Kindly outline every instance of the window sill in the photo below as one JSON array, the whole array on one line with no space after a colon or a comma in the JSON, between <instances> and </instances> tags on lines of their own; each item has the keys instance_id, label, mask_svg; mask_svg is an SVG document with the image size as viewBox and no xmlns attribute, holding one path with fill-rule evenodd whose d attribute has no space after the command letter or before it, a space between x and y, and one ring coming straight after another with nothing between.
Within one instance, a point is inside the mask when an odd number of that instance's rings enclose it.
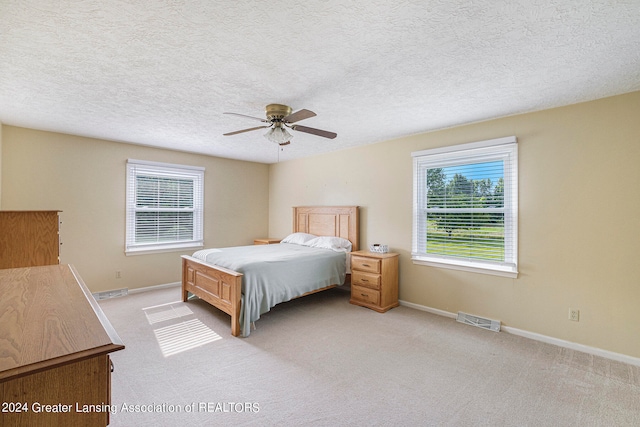
<instances>
[{"instance_id":1,"label":"window sill","mask_svg":"<svg viewBox=\"0 0 640 427\"><path fill-rule=\"evenodd\" d=\"M128 256L142 255L171 252L178 252L183 251L189 249L195 250L196 249L201 249L204 247L202 242L191 242L189 243L176 244L166 245L159 245L141 246L129 248L125 249L125 255Z\"/></svg>"},{"instance_id":2,"label":"window sill","mask_svg":"<svg viewBox=\"0 0 640 427\"><path fill-rule=\"evenodd\" d=\"M412 260L413 264L430 266L456 270L506 277L513 278L517 278L518 274L517 269L508 266L483 264L478 262L460 261L437 260L420 258L413 257Z\"/></svg>"}]
</instances>

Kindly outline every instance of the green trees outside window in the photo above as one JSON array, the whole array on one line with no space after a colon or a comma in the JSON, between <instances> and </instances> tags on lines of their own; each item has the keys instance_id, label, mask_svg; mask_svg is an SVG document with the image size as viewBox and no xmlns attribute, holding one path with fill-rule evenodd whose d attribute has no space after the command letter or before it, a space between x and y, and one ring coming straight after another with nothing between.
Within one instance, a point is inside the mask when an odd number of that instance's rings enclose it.
<instances>
[{"instance_id":1,"label":"green trees outside window","mask_svg":"<svg viewBox=\"0 0 640 427\"><path fill-rule=\"evenodd\" d=\"M493 261L505 261L504 242L504 166L502 161L488 162L427 169L426 228L426 253L434 255L455 256Z\"/></svg>"}]
</instances>

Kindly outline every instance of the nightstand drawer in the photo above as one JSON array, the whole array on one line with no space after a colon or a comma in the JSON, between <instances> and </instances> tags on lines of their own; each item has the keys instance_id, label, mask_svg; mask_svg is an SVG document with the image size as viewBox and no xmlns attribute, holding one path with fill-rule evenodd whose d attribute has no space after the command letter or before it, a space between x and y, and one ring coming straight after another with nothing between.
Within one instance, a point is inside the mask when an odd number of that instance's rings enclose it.
<instances>
[{"instance_id":1,"label":"nightstand drawer","mask_svg":"<svg viewBox=\"0 0 640 427\"><path fill-rule=\"evenodd\" d=\"M365 303L377 305L380 304L380 292L370 289L358 286L352 284L351 289L351 298L354 300L360 301Z\"/></svg>"},{"instance_id":2,"label":"nightstand drawer","mask_svg":"<svg viewBox=\"0 0 640 427\"><path fill-rule=\"evenodd\" d=\"M381 273L381 260L364 257L352 256L351 261L351 270L358 270L373 273Z\"/></svg>"},{"instance_id":3,"label":"nightstand drawer","mask_svg":"<svg viewBox=\"0 0 640 427\"><path fill-rule=\"evenodd\" d=\"M356 270L352 270L352 276L351 281L352 285L355 285L367 287L375 289L380 289L381 281L381 275L377 274L368 273Z\"/></svg>"}]
</instances>

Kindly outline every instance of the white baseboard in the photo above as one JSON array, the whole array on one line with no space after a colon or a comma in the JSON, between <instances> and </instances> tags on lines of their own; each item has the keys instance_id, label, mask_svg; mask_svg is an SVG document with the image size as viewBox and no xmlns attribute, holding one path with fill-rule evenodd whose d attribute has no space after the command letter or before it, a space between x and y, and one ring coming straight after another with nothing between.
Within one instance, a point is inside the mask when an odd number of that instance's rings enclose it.
<instances>
[{"instance_id":1,"label":"white baseboard","mask_svg":"<svg viewBox=\"0 0 640 427\"><path fill-rule=\"evenodd\" d=\"M538 341L547 343L593 355L629 364L636 366L640 366L640 358L630 356L580 344L516 328L502 325L500 330L515 335L520 336ZM400 305L438 315L455 319L457 314L409 302L400 300Z\"/></svg>"},{"instance_id":2,"label":"white baseboard","mask_svg":"<svg viewBox=\"0 0 640 427\"><path fill-rule=\"evenodd\" d=\"M456 314L449 312L429 307L401 300L399 300L400 305L405 306L419 310L428 312L434 314L455 319L456 318Z\"/></svg>"},{"instance_id":3,"label":"white baseboard","mask_svg":"<svg viewBox=\"0 0 640 427\"><path fill-rule=\"evenodd\" d=\"M181 286L181 282L174 282L170 283L164 284L150 286L146 287L131 289L129 289L128 293L131 294L140 293L165 288Z\"/></svg>"}]
</instances>

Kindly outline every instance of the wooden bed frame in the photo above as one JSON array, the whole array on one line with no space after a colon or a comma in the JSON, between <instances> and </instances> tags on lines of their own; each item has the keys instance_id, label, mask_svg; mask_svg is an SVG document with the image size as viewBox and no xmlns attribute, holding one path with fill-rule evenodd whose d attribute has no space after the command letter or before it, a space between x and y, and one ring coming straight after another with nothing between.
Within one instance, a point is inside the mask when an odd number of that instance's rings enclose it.
<instances>
[{"instance_id":1,"label":"wooden bed frame","mask_svg":"<svg viewBox=\"0 0 640 427\"><path fill-rule=\"evenodd\" d=\"M184 255L182 259L182 298L185 303L190 293L198 297L231 316L231 331L233 336L239 336L241 331L239 321L241 304L242 274L232 270L206 263L198 259ZM301 232L313 234L319 236L338 236L349 240L352 244L352 251L359 250L359 210L357 206L316 206L314 207L293 207L293 232ZM338 286L335 284L327 287L306 293L301 297Z\"/></svg>"}]
</instances>

